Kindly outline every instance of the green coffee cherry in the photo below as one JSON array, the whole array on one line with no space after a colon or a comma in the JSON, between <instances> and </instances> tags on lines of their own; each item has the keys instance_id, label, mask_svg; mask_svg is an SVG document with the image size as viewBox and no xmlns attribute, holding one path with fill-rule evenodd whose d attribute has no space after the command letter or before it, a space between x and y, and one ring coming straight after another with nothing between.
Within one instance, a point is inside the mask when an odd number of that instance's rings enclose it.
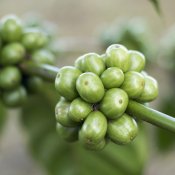
<instances>
[{"instance_id":1,"label":"green coffee cherry","mask_svg":"<svg viewBox=\"0 0 175 175\"><path fill-rule=\"evenodd\" d=\"M98 111L95 111L90 113L84 122L80 131L79 136L80 141L84 144L93 144L101 142L104 138L106 134L107 128L107 122L106 118L102 113Z\"/></svg>"},{"instance_id":2,"label":"green coffee cherry","mask_svg":"<svg viewBox=\"0 0 175 175\"><path fill-rule=\"evenodd\" d=\"M68 114L70 105L70 102L67 101L63 98L61 98L59 102L57 104L55 108L55 113L57 122L58 122L62 125L66 127L72 127L77 125L77 123L73 122L70 118Z\"/></svg>"},{"instance_id":3,"label":"green coffee cherry","mask_svg":"<svg viewBox=\"0 0 175 175\"><path fill-rule=\"evenodd\" d=\"M109 121L108 124L107 134L110 139L114 142L118 144L127 144L131 142L136 136L138 132L138 127L136 122L133 118L126 114L123 114L122 117L119 118L114 120Z\"/></svg>"},{"instance_id":4,"label":"green coffee cherry","mask_svg":"<svg viewBox=\"0 0 175 175\"><path fill-rule=\"evenodd\" d=\"M2 48L0 62L1 65L9 65L16 64L23 60L25 56L25 48L20 43L16 42L8 44Z\"/></svg>"},{"instance_id":5,"label":"green coffee cherry","mask_svg":"<svg viewBox=\"0 0 175 175\"><path fill-rule=\"evenodd\" d=\"M1 26L0 28L1 32L1 36L4 41L9 42L19 41L20 40L22 35L23 29L20 19L14 15L9 15L11 16L5 16L1 21Z\"/></svg>"},{"instance_id":6,"label":"green coffee cherry","mask_svg":"<svg viewBox=\"0 0 175 175\"><path fill-rule=\"evenodd\" d=\"M83 59L82 61L83 71L86 72L92 72L98 75L102 75L101 74L105 69L105 65L103 61L98 54L94 53L87 53L89 54L85 54Z\"/></svg>"},{"instance_id":7,"label":"green coffee cherry","mask_svg":"<svg viewBox=\"0 0 175 175\"><path fill-rule=\"evenodd\" d=\"M105 66L104 62L101 58L100 55L99 55L95 53L90 53L83 55L76 60L75 62L75 66L83 72L90 72L94 73L98 75L102 75L100 74L105 70Z\"/></svg>"},{"instance_id":8,"label":"green coffee cherry","mask_svg":"<svg viewBox=\"0 0 175 175\"><path fill-rule=\"evenodd\" d=\"M48 64L53 65L55 62L55 57L53 53L48 50L44 49L42 49L38 50L34 51L34 52L31 57L32 61L36 62L34 63L44 64Z\"/></svg>"},{"instance_id":9,"label":"green coffee cherry","mask_svg":"<svg viewBox=\"0 0 175 175\"><path fill-rule=\"evenodd\" d=\"M69 115L70 119L76 122L82 122L88 115L93 109L92 110L92 105L84 101L80 98L76 98L75 101L74 99L70 105L69 111Z\"/></svg>"},{"instance_id":10,"label":"green coffee cherry","mask_svg":"<svg viewBox=\"0 0 175 175\"><path fill-rule=\"evenodd\" d=\"M101 78L103 84L106 89L115 88L120 87L124 80L124 75L121 69L115 67L111 67L107 69L102 73L102 74L100 78Z\"/></svg>"},{"instance_id":11,"label":"green coffee cherry","mask_svg":"<svg viewBox=\"0 0 175 175\"><path fill-rule=\"evenodd\" d=\"M78 97L78 94L76 88L76 81L77 79L81 73L82 72L78 69L74 67L70 66L66 66L62 68L61 68L58 73L55 81L55 86L61 96L65 97L66 99L71 101L77 97Z\"/></svg>"},{"instance_id":12,"label":"green coffee cherry","mask_svg":"<svg viewBox=\"0 0 175 175\"><path fill-rule=\"evenodd\" d=\"M76 68L77 68L83 72L84 72L84 67L83 63L84 55L81 56L76 59L74 64Z\"/></svg>"},{"instance_id":13,"label":"green coffee cherry","mask_svg":"<svg viewBox=\"0 0 175 175\"><path fill-rule=\"evenodd\" d=\"M2 95L2 100L5 105L9 107L18 107L20 106L26 101L27 97L27 93L26 89L22 86L20 86L12 90L4 91Z\"/></svg>"},{"instance_id":14,"label":"green coffee cherry","mask_svg":"<svg viewBox=\"0 0 175 175\"><path fill-rule=\"evenodd\" d=\"M152 77L147 75L144 76L145 80L145 84L142 94L138 97L138 101L144 102L148 102L152 101L156 99L158 95L158 84L156 80Z\"/></svg>"},{"instance_id":15,"label":"green coffee cherry","mask_svg":"<svg viewBox=\"0 0 175 175\"><path fill-rule=\"evenodd\" d=\"M73 142L78 140L78 133L79 129L77 128L65 127L58 123L56 125L56 129L58 134L60 138L64 140L69 142Z\"/></svg>"},{"instance_id":16,"label":"green coffee cherry","mask_svg":"<svg viewBox=\"0 0 175 175\"><path fill-rule=\"evenodd\" d=\"M128 103L128 97L127 93L123 90L118 88L113 88L107 91L106 91L105 95L100 104L100 111L102 111L105 116L110 119L115 119L121 116L125 111L127 107Z\"/></svg>"},{"instance_id":17,"label":"green coffee cherry","mask_svg":"<svg viewBox=\"0 0 175 175\"><path fill-rule=\"evenodd\" d=\"M17 67L9 66L7 67L5 67L0 70L0 88L4 89L5 90L9 90L15 88L20 84L21 80L21 74L18 68Z\"/></svg>"},{"instance_id":18,"label":"green coffee cherry","mask_svg":"<svg viewBox=\"0 0 175 175\"><path fill-rule=\"evenodd\" d=\"M124 91L125 90L130 98L135 99L139 97L143 91L145 85L145 81L144 76L140 73L134 71L130 71L126 73L125 74L125 79L121 87Z\"/></svg>"},{"instance_id":19,"label":"green coffee cherry","mask_svg":"<svg viewBox=\"0 0 175 175\"><path fill-rule=\"evenodd\" d=\"M117 67L119 68L124 72L128 71L130 64L130 60L129 56L128 51L124 46L118 44L114 44L110 46L109 46L106 51L106 55L107 55L106 59L106 63L107 67Z\"/></svg>"},{"instance_id":20,"label":"green coffee cherry","mask_svg":"<svg viewBox=\"0 0 175 175\"><path fill-rule=\"evenodd\" d=\"M100 151L104 149L106 145L107 144L105 139L103 139L98 143L84 143L83 146L87 149L93 151Z\"/></svg>"},{"instance_id":21,"label":"green coffee cherry","mask_svg":"<svg viewBox=\"0 0 175 175\"><path fill-rule=\"evenodd\" d=\"M131 61L130 62L130 66L129 70L132 71L140 72L144 69L145 65L145 56L141 53L137 51L131 50L127 53L129 53L129 57Z\"/></svg>"},{"instance_id":22,"label":"green coffee cherry","mask_svg":"<svg viewBox=\"0 0 175 175\"><path fill-rule=\"evenodd\" d=\"M78 92L82 99L90 103L96 103L100 101L103 97L104 95L104 87L101 80L100 79L96 74L89 72L85 73L84 73L79 76L76 82L76 87Z\"/></svg>"},{"instance_id":23,"label":"green coffee cherry","mask_svg":"<svg viewBox=\"0 0 175 175\"><path fill-rule=\"evenodd\" d=\"M107 57L106 54L103 54L99 57L103 60L103 61L105 65Z\"/></svg>"},{"instance_id":24,"label":"green coffee cherry","mask_svg":"<svg viewBox=\"0 0 175 175\"><path fill-rule=\"evenodd\" d=\"M48 43L48 39L47 35L43 32L39 30L33 29L29 29L26 31L25 32L22 37L22 43L27 50L35 50L43 47Z\"/></svg>"}]
</instances>

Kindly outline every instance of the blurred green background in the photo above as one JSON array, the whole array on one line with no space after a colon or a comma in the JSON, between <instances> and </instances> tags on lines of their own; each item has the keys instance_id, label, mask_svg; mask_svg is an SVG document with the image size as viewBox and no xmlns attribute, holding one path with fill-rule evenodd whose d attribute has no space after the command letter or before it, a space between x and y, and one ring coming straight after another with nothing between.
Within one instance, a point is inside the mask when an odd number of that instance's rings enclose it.
<instances>
[{"instance_id":1,"label":"blurred green background","mask_svg":"<svg viewBox=\"0 0 175 175\"><path fill-rule=\"evenodd\" d=\"M1 17L7 14L15 14L25 19L32 14L54 23L58 40L57 46L60 52L57 63L59 67L65 65L71 65L79 55L88 52L97 52L102 53L103 47L100 38L101 33L109 28L116 20L121 21L125 19L129 20L139 16L146 21L151 39L148 47L155 49L155 53L151 56L153 61L148 68L150 74L158 80L160 87L160 97L151 105L158 110L164 110L172 115L175 113L172 106L170 112L170 106L173 102L173 99L169 100L168 96L174 95L172 82L174 75L173 71L166 68L162 67L162 60L168 60L167 47L172 47L165 43L162 47L163 38L167 35L169 28L175 24L174 17L175 13L174 11L175 1L171 0L167 1L160 1L163 13L161 18L156 12L151 3L147 0L116 0L101 1L99 0L91 0L87 1L81 0L77 0L73 1L69 0L53 0L45 1L37 0L33 1L21 0L0 0L0 15ZM0 138L0 174L5 175L41 175L46 174L44 168L37 163L36 159L33 159L27 146L28 140L28 136L26 131L21 124L21 119L19 118L20 110L10 110L8 113L8 118ZM163 135L152 126L148 124L146 125L148 138L146 138L147 144L145 144L145 140L140 144L144 147L142 155L148 155L148 159L145 164L143 175L170 175L174 173L175 169L174 163L175 159L175 146L171 144L174 136L169 133L163 133ZM170 102L167 109L163 103L168 99ZM65 173L67 175L71 175L70 170ZM64 160L63 163L71 163ZM169 146L163 145L167 142ZM57 175L64 175L62 172ZM160 65L156 63L160 61ZM133 160L131 156L129 160ZM65 54L66 50L69 52ZM31 107L29 111L33 110ZM121 147L115 149L122 149ZM169 136L168 140L165 139ZM29 126L24 122L26 126ZM161 150L167 150L162 152ZM49 117L54 117L54 115Z\"/></svg>"}]
</instances>

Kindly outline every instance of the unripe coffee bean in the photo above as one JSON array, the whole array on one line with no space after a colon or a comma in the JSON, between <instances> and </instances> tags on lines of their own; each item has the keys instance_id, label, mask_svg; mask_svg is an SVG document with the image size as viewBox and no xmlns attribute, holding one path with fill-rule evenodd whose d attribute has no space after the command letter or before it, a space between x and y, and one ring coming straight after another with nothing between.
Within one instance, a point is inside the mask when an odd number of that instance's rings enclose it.
<instances>
[{"instance_id":1,"label":"unripe coffee bean","mask_svg":"<svg viewBox=\"0 0 175 175\"><path fill-rule=\"evenodd\" d=\"M22 43L26 49L32 51L30 50L35 50L43 47L48 43L48 39L47 35L43 32L39 30L33 29L29 29L25 31L22 37Z\"/></svg>"},{"instance_id":2,"label":"unripe coffee bean","mask_svg":"<svg viewBox=\"0 0 175 175\"><path fill-rule=\"evenodd\" d=\"M96 103L100 101L103 97L104 95L104 87L101 80L100 79L96 74L89 72L85 73L84 73L79 76L76 82L76 87L78 92L82 99L90 103Z\"/></svg>"},{"instance_id":3,"label":"unripe coffee bean","mask_svg":"<svg viewBox=\"0 0 175 175\"><path fill-rule=\"evenodd\" d=\"M123 114L120 118L114 120L110 120L108 123L108 127L107 132L108 137L114 142L118 144L127 144L131 142L136 136L138 132L138 127L136 121L128 115L127 114Z\"/></svg>"},{"instance_id":4,"label":"unripe coffee bean","mask_svg":"<svg viewBox=\"0 0 175 175\"><path fill-rule=\"evenodd\" d=\"M83 124L79 134L79 138L82 143L93 144L101 142L104 138L106 134L107 128L107 122L106 118L102 113L98 111L93 111L95 112L91 112L86 119Z\"/></svg>"},{"instance_id":5,"label":"unripe coffee bean","mask_svg":"<svg viewBox=\"0 0 175 175\"><path fill-rule=\"evenodd\" d=\"M59 71L56 77L55 82L55 87L61 96L65 97L67 100L71 101L75 99L77 96L78 98L78 93L76 89L76 81L79 76L80 76L81 72L80 70L74 67L70 66L64 66L66 67L62 67Z\"/></svg>"},{"instance_id":6,"label":"unripe coffee bean","mask_svg":"<svg viewBox=\"0 0 175 175\"><path fill-rule=\"evenodd\" d=\"M121 116L125 111L127 107L128 103L128 97L127 93L123 90L118 88L113 88L107 91L106 91L105 95L100 104L100 111L102 111L105 116L110 119L115 119Z\"/></svg>"},{"instance_id":7,"label":"unripe coffee bean","mask_svg":"<svg viewBox=\"0 0 175 175\"><path fill-rule=\"evenodd\" d=\"M130 71L126 73L125 74L125 78L123 83L121 87L124 91L125 90L130 98L135 99L139 97L143 91L145 85L145 81L144 76L140 73L134 71Z\"/></svg>"},{"instance_id":8,"label":"unripe coffee bean","mask_svg":"<svg viewBox=\"0 0 175 175\"><path fill-rule=\"evenodd\" d=\"M100 151L104 149L106 145L107 144L105 139L103 139L98 143L85 143L83 144L84 148L85 148L92 151Z\"/></svg>"},{"instance_id":9,"label":"unripe coffee bean","mask_svg":"<svg viewBox=\"0 0 175 175\"><path fill-rule=\"evenodd\" d=\"M124 46L118 44L114 44L114 45L109 46L106 51L107 58L106 59L106 63L107 67L117 67L119 68L124 72L128 71L130 64L130 60L129 56L128 51Z\"/></svg>"},{"instance_id":10,"label":"unripe coffee bean","mask_svg":"<svg viewBox=\"0 0 175 175\"><path fill-rule=\"evenodd\" d=\"M140 72L144 69L145 65L145 56L141 53L137 51L131 50L127 53L129 53L129 57L131 61L130 60L130 65L129 70L132 71Z\"/></svg>"},{"instance_id":11,"label":"unripe coffee bean","mask_svg":"<svg viewBox=\"0 0 175 175\"><path fill-rule=\"evenodd\" d=\"M77 68L83 72L84 72L84 67L83 63L84 55L81 56L76 59L74 64L76 68Z\"/></svg>"},{"instance_id":12,"label":"unripe coffee bean","mask_svg":"<svg viewBox=\"0 0 175 175\"><path fill-rule=\"evenodd\" d=\"M152 77L147 75L144 76L145 80L145 84L142 94L138 97L138 101L145 102L149 102L155 100L157 97L159 92L158 91L158 84L156 80Z\"/></svg>"},{"instance_id":13,"label":"unripe coffee bean","mask_svg":"<svg viewBox=\"0 0 175 175\"><path fill-rule=\"evenodd\" d=\"M77 125L77 123L71 120L68 114L70 105L70 102L67 101L63 98L61 98L57 104L55 108L55 113L57 122L58 122L62 125L66 127L72 127Z\"/></svg>"},{"instance_id":14,"label":"unripe coffee bean","mask_svg":"<svg viewBox=\"0 0 175 175\"><path fill-rule=\"evenodd\" d=\"M92 104L90 104L84 101L80 98L76 98L75 101L74 99L70 105L69 112L69 116L71 119L72 120L76 122L82 122L88 115L93 109L92 106Z\"/></svg>"},{"instance_id":15,"label":"unripe coffee bean","mask_svg":"<svg viewBox=\"0 0 175 175\"><path fill-rule=\"evenodd\" d=\"M86 72L91 72L96 74L100 76L101 74L105 69L105 65L103 61L100 57L101 56L95 53L87 53L89 54L85 54L83 59L82 61L83 71Z\"/></svg>"},{"instance_id":16,"label":"unripe coffee bean","mask_svg":"<svg viewBox=\"0 0 175 175\"><path fill-rule=\"evenodd\" d=\"M17 42L13 42L13 43L8 44L2 48L1 53L0 64L3 65L9 65L16 64L22 61L25 57L25 48L21 44Z\"/></svg>"},{"instance_id":17,"label":"unripe coffee bean","mask_svg":"<svg viewBox=\"0 0 175 175\"><path fill-rule=\"evenodd\" d=\"M11 42L18 41L20 40L22 35L23 29L20 19L16 16L14 15L10 15L8 16L4 16L6 17L2 18L1 23L1 28L0 26L1 33L0 31L2 39L7 42Z\"/></svg>"},{"instance_id":18,"label":"unripe coffee bean","mask_svg":"<svg viewBox=\"0 0 175 175\"><path fill-rule=\"evenodd\" d=\"M100 78L101 78L103 84L106 89L115 88L120 87L122 84L124 80L124 75L121 69L115 67L111 67L107 69L102 73L102 74Z\"/></svg>"},{"instance_id":19,"label":"unripe coffee bean","mask_svg":"<svg viewBox=\"0 0 175 175\"><path fill-rule=\"evenodd\" d=\"M5 90L9 90L17 87L17 85L18 87L21 81L21 74L18 68L13 66L7 66L9 67L5 67L0 70L0 88L4 89Z\"/></svg>"}]
</instances>

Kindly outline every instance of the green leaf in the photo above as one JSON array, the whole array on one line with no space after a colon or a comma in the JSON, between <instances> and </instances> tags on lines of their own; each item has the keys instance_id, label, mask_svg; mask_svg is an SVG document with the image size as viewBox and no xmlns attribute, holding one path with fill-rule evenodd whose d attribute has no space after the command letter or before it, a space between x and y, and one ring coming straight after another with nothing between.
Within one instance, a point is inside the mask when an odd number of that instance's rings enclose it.
<instances>
[{"instance_id":1,"label":"green leaf","mask_svg":"<svg viewBox=\"0 0 175 175\"><path fill-rule=\"evenodd\" d=\"M161 13L160 3L159 0L149 0L153 5L158 14L160 15Z\"/></svg>"},{"instance_id":2,"label":"green leaf","mask_svg":"<svg viewBox=\"0 0 175 175\"><path fill-rule=\"evenodd\" d=\"M22 123L29 138L29 146L34 156L38 161L41 165L45 167L49 175L103 175L109 174L112 175L140 175L143 169L143 165L145 164L147 148L145 142L145 133L142 129L139 135L133 143L129 145L125 146L121 146L111 143L108 144L106 148L102 151L98 152L88 151L83 148L78 142L74 143L69 143L59 140L56 131L56 124L54 111L55 105L55 97L59 97L56 93L52 98L50 94L48 99L46 96L31 96L28 101L24 106L22 110L22 114L21 119Z\"/></svg>"}]
</instances>

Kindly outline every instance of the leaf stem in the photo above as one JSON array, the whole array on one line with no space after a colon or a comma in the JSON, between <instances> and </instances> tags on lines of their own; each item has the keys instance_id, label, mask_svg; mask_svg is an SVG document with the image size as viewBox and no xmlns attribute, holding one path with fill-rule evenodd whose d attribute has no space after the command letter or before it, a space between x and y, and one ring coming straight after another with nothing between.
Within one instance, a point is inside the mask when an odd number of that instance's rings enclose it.
<instances>
[{"instance_id":1,"label":"leaf stem","mask_svg":"<svg viewBox=\"0 0 175 175\"><path fill-rule=\"evenodd\" d=\"M137 102L130 100L130 101L127 108L127 113L128 113L137 118L152 124L157 126L168 130L175 133L175 118L172 117L160 112L145 106ZM57 74L59 70L60 69L54 66L43 64L38 64L30 62L25 62L20 65L21 70L25 73L25 74L38 76L43 78L51 82L54 82Z\"/></svg>"}]
</instances>

